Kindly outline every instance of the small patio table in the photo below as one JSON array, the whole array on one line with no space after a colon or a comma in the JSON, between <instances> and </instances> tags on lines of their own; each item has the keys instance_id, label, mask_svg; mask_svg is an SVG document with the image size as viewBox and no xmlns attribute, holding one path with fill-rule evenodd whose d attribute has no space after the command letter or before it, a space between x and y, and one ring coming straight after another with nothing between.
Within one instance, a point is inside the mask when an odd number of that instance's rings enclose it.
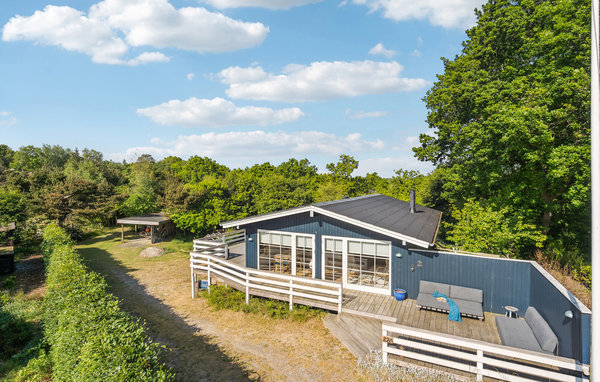
<instances>
[{"instance_id":1,"label":"small patio table","mask_svg":"<svg viewBox=\"0 0 600 382\"><path fill-rule=\"evenodd\" d=\"M505 316L511 318L518 318L518 311L519 309L513 306L506 306L504 307L506 311Z\"/></svg>"}]
</instances>

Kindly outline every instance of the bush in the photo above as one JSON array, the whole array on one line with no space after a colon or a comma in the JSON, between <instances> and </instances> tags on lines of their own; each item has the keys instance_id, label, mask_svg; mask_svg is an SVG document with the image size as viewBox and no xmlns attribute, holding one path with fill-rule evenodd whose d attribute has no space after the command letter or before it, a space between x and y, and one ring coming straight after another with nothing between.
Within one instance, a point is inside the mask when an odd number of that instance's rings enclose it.
<instances>
[{"instance_id":1,"label":"bush","mask_svg":"<svg viewBox=\"0 0 600 382\"><path fill-rule=\"evenodd\" d=\"M264 298L256 297L250 297L249 304L245 304L246 298L244 293L235 289L219 285L212 285L209 292L204 290L201 295L206 298L209 304L217 310L224 309L239 311L246 313L253 313L262 314L272 318L283 319L288 319L303 322L315 317L319 317L323 315L324 311L320 309L294 304L294 309L290 310L287 302Z\"/></svg>"},{"instance_id":2,"label":"bush","mask_svg":"<svg viewBox=\"0 0 600 382\"><path fill-rule=\"evenodd\" d=\"M50 346L49 356L53 366L53 380L60 381L104 380L109 381L160 381L171 380L172 376L159 359L160 346L149 339L140 323L131 316L120 310L117 298L106 291L107 285L102 277L86 268L77 252L73 248L73 242L65 231L57 226L52 225L45 228L42 248L47 267L47 294L44 304L44 331L45 339Z\"/></svg>"}]
</instances>

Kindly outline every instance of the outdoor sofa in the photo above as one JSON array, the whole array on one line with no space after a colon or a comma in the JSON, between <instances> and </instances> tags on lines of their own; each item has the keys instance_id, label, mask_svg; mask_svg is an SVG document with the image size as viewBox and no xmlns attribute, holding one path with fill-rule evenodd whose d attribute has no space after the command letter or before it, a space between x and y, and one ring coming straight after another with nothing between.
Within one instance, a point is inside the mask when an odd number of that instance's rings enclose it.
<instances>
[{"instance_id":1,"label":"outdoor sofa","mask_svg":"<svg viewBox=\"0 0 600 382\"><path fill-rule=\"evenodd\" d=\"M501 316L496 316L496 323L501 340L503 345L552 354L554 354L558 344L558 339L548 324L534 307L529 306L523 319L518 319Z\"/></svg>"},{"instance_id":2,"label":"outdoor sofa","mask_svg":"<svg viewBox=\"0 0 600 382\"><path fill-rule=\"evenodd\" d=\"M419 293L415 304L421 309L426 309L449 313L449 306L447 302L437 300L431 295L436 291L445 295L456 303L460 310L461 316L473 317L482 320L484 319L483 306L483 291L478 289L421 280L419 287Z\"/></svg>"}]
</instances>

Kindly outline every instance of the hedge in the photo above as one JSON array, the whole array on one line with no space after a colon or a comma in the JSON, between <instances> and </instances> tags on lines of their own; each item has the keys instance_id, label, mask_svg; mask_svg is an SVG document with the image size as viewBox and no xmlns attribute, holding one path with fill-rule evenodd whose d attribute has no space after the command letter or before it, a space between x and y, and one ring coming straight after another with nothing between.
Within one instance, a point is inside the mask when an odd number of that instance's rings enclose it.
<instances>
[{"instance_id":1,"label":"hedge","mask_svg":"<svg viewBox=\"0 0 600 382\"><path fill-rule=\"evenodd\" d=\"M168 381L173 379L173 375L160 361L160 345L151 341L146 334L142 324L134 318L120 309L117 297L107 292L107 285L103 277L85 267L80 256L73 248L73 243L64 230L53 225L45 229L42 250L47 267L47 293L44 302L44 334L46 342L51 346L49 354L53 365L53 380L61 381Z\"/></svg>"}]
</instances>

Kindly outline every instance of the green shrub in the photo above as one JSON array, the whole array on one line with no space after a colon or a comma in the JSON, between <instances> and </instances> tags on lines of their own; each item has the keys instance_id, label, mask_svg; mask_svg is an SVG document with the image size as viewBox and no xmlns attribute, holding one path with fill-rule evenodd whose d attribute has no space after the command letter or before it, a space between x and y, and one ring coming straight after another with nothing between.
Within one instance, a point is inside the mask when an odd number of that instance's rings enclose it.
<instances>
[{"instance_id":1,"label":"green shrub","mask_svg":"<svg viewBox=\"0 0 600 382\"><path fill-rule=\"evenodd\" d=\"M73 243L65 231L55 226L50 226L44 231L43 253L47 263L47 294L44 304L44 329L45 339L50 346L49 357L53 365L53 379L57 381L163 381L172 379L172 375L160 361L160 345L152 342L147 336L141 323L126 313L120 310L117 298L106 291L107 285L102 277L86 268L77 252L73 248Z\"/></svg>"},{"instance_id":2,"label":"green shrub","mask_svg":"<svg viewBox=\"0 0 600 382\"><path fill-rule=\"evenodd\" d=\"M589 265L580 265L576 267L573 267L572 271L573 277L574 279L584 285L587 289L591 289L591 266Z\"/></svg>"},{"instance_id":3,"label":"green shrub","mask_svg":"<svg viewBox=\"0 0 600 382\"><path fill-rule=\"evenodd\" d=\"M224 309L239 311L246 313L255 313L278 319L286 319L303 322L315 317L319 317L325 314L323 310L301 305L294 304L293 309L289 310L289 303L282 301L257 297L250 297L248 305L246 302L246 294L235 289L219 285L211 285L210 292L206 290L201 293L201 296L205 297L210 305L217 310Z\"/></svg>"}]
</instances>

